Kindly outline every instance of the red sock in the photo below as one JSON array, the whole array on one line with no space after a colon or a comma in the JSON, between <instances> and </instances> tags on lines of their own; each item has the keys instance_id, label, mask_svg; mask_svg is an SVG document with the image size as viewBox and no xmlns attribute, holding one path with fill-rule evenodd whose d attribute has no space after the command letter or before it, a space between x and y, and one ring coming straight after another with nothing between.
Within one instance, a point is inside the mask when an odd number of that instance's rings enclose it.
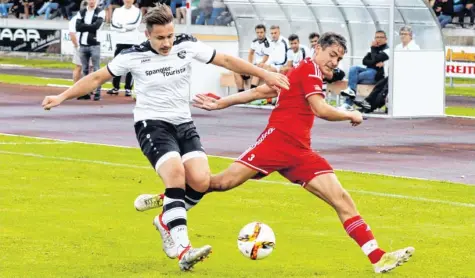
<instances>
[{"instance_id":1,"label":"red sock","mask_svg":"<svg viewBox=\"0 0 475 278\"><path fill-rule=\"evenodd\" d=\"M353 238L358 244L361 248L363 252L367 255L372 264L377 263L385 253L382 249L379 248L376 240L375 240L370 228L359 215L349 219L345 221L343 225L345 229L349 236Z\"/></svg>"}]
</instances>

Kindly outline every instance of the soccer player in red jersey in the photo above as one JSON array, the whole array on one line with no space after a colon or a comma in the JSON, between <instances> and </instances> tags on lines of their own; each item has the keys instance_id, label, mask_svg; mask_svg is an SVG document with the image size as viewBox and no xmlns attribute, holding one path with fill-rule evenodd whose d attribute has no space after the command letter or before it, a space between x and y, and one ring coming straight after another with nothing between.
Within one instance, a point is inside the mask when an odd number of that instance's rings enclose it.
<instances>
[{"instance_id":1,"label":"soccer player in red jersey","mask_svg":"<svg viewBox=\"0 0 475 278\"><path fill-rule=\"evenodd\" d=\"M354 127L362 123L362 115L357 111L344 111L336 109L325 102L325 95L322 90L324 76L329 78L346 52L346 40L340 35L333 33L324 33L318 42L315 54L301 61L299 65L289 71L287 75L290 83L289 89L271 88L265 85L237 94L218 99L205 95L196 95L194 106L207 110L216 110L239 104L247 103L253 100L274 97L279 97L270 117L268 125L259 137L256 143L250 147L227 169L211 178L209 191L226 191L240 185L250 179L260 178L276 171L293 183L299 184L308 191L321 199L334 208L348 235L355 240L372 264L376 273L383 273L391 270L407 261L416 249L410 247L387 253L380 248L370 228L359 214L350 195L341 185L329 163L322 157L311 149L311 130L316 116L329 121L349 121ZM141 211L160 206L161 195L144 194L137 198L135 204L136 209ZM200 200L188 200L195 205Z\"/></svg>"}]
</instances>

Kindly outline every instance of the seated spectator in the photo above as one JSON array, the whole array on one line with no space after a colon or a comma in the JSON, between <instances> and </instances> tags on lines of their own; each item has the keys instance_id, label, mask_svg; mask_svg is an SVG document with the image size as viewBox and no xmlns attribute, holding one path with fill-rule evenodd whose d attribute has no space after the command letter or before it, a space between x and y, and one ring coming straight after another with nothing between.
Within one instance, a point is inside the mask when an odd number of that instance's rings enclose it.
<instances>
[{"instance_id":1,"label":"seated spectator","mask_svg":"<svg viewBox=\"0 0 475 278\"><path fill-rule=\"evenodd\" d=\"M359 111L363 113L371 113L375 110L382 107L387 104L388 86L388 77L386 77L376 83L375 86L371 92L365 99L360 101L356 100L353 102L356 106L360 107ZM399 31L401 43L396 46L394 50L420 50L419 46L416 44L412 38L413 36L412 28L409 26L402 26ZM387 114L387 108L386 111Z\"/></svg>"},{"instance_id":2,"label":"seated spectator","mask_svg":"<svg viewBox=\"0 0 475 278\"><path fill-rule=\"evenodd\" d=\"M474 24L475 18L475 0L467 0L465 4L465 10L464 10L459 18L459 22L462 27L464 27L464 16L467 15L470 17L470 23L469 27L474 28L475 28Z\"/></svg>"},{"instance_id":3,"label":"seated spectator","mask_svg":"<svg viewBox=\"0 0 475 278\"><path fill-rule=\"evenodd\" d=\"M12 0L0 0L0 17L5 18L7 18L10 10L13 6L14 5L14 1Z\"/></svg>"},{"instance_id":4,"label":"seated spectator","mask_svg":"<svg viewBox=\"0 0 475 278\"><path fill-rule=\"evenodd\" d=\"M287 65L283 66L281 70L282 73L286 73L292 68L296 66L303 60L310 55L310 50L304 45L300 44L298 35L294 34L291 34L288 39L290 44L290 48L287 52Z\"/></svg>"},{"instance_id":5,"label":"seated spectator","mask_svg":"<svg viewBox=\"0 0 475 278\"><path fill-rule=\"evenodd\" d=\"M17 18L23 17L23 19L28 19L31 12L32 15L34 12L34 4L33 0L14 0L13 5L11 10L12 12L15 16Z\"/></svg>"},{"instance_id":6,"label":"seated spectator","mask_svg":"<svg viewBox=\"0 0 475 278\"><path fill-rule=\"evenodd\" d=\"M207 21L207 25L215 25L216 21L217 18L226 10L226 6L223 1L224 0L201 0L199 7L200 7L201 11L199 16L197 19L196 24L199 25L204 25L206 20Z\"/></svg>"},{"instance_id":7,"label":"seated spectator","mask_svg":"<svg viewBox=\"0 0 475 278\"><path fill-rule=\"evenodd\" d=\"M420 50L420 48L415 42L413 39L413 34L411 26L406 25L400 28L399 34L401 41L401 43L396 46L394 50Z\"/></svg>"},{"instance_id":8,"label":"seated spectator","mask_svg":"<svg viewBox=\"0 0 475 278\"><path fill-rule=\"evenodd\" d=\"M37 11L37 14L40 15L45 14L45 18L46 20L50 19L50 16L51 12L56 10L59 8L59 4L54 0L50 0L46 2L45 1L41 8Z\"/></svg>"},{"instance_id":9,"label":"seated spectator","mask_svg":"<svg viewBox=\"0 0 475 278\"><path fill-rule=\"evenodd\" d=\"M370 50L363 59L363 66L352 66L349 71L348 80L348 88L341 92L342 96L346 97L345 103L340 108L347 110L351 110L352 108L353 102L356 96L357 88L357 84L374 84L385 77L385 73L384 68L385 62L389 60L389 48L387 45L387 38L385 32L379 29L375 34L375 40L372 42Z\"/></svg>"},{"instance_id":10,"label":"seated spectator","mask_svg":"<svg viewBox=\"0 0 475 278\"><path fill-rule=\"evenodd\" d=\"M464 11L465 6L463 2L463 0L441 0L434 5L435 9L435 11L440 13L438 17L439 22L442 28L445 28L447 24L451 23L454 16L458 15L459 14Z\"/></svg>"}]
</instances>

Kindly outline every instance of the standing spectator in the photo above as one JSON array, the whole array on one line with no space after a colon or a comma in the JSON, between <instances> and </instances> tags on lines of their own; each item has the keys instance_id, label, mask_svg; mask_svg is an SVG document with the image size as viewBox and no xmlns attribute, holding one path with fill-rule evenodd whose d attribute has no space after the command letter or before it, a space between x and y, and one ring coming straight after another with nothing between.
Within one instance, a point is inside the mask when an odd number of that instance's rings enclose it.
<instances>
[{"instance_id":1,"label":"standing spectator","mask_svg":"<svg viewBox=\"0 0 475 278\"><path fill-rule=\"evenodd\" d=\"M116 9L120 7L124 4L124 1L122 0L105 0L106 2L106 4L104 10L106 13L106 21L107 23L111 23L111 19L115 10Z\"/></svg>"},{"instance_id":2,"label":"standing spectator","mask_svg":"<svg viewBox=\"0 0 475 278\"><path fill-rule=\"evenodd\" d=\"M310 57L312 57L314 55L316 46L320 37L319 33L313 32L309 34L310 48Z\"/></svg>"},{"instance_id":3,"label":"standing spectator","mask_svg":"<svg viewBox=\"0 0 475 278\"><path fill-rule=\"evenodd\" d=\"M100 69L100 42L98 41L97 32L100 29L105 18L105 12L102 10L96 7L96 0L88 0L88 5L86 9L82 10L77 14L76 25L76 31L81 32L79 41L80 45L79 51L81 59L83 76L89 75L89 69L88 65L90 60L92 61L94 72ZM99 85L94 96L94 100L96 101L100 100L101 94L101 88ZM90 99L90 95L85 95L79 98L82 99Z\"/></svg>"},{"instance_id":4,"label":"standing spectator","mask_svg":"<svg viewBox=\"0 0 475 278\"><path fill-rule=\"evenodd\" d=\"M394 50L420 50L420 48L415 42L413 39L413 34L411 26L406 25L406 26L401 27L399 33L401 41L401 43L396 46Z\"/></svg>"},{"instance_id":5,"label":"standing spectator","mask_svg":"<svg viewBox=\"0 0 475 278\"><path fill-rule=\"evenodd\" d=\"M248 61L261 68L263 68L269 57L271 51L270 44L266 36L266 27L262 24L258 24L255 28L256 38L252 41L249 52L248 57ZM251 77L249 76L234 73L234 76L238 91L239 92L244 92L244 81L248 80ZM259 78L254 76L251 81L251 88L256 88L260 81Z\"/></svg>"},{"instance_id":6,"label":"standing spectator","mask_svg":"<svg viewBox=\"0 0 475 278\"><path fill-rule=\"evenodd\" d=\"M82 64L80 57L79 50L79 42L78 38L80 37L80 33L76 31L76 23L77 15L75 15L69 22L69 35L74 48L73 58L72 59L72 63L76 66L73 70L73 83L75 83L81 78Z\"/></svg>"},{"instance_id":7,"label":"standing spectator","mask_svg":"<svg viewBox=\"0 0 475 278\"><path fill-rule=\"evenodd\" d=\"M387 40L386 33L379 29L375 34L375 39L372 43L369 51L363 59L363 66L352 66L349 71L348 80L348 88L340 92L342 96L346 97L345 103L340 108L347 110L351 110L357 91L357 84L374 84L385 77L385 72L384 70L385 62L389 60L389 48L387 45Z\"/></svg>"},{"instance_id":8,"label":"standing spectator","mask_svg":"<svg viewBox=\"0 0 475 278\"><path fill-rule=\"evenodd\" d=\"M134 0L123 0L124 4L122 7L115 10L112 16L112 22L111 26L114 31L118 32L116 39L116 47L114 57L118 55L122 50L130 48L135 44L138 44L138 28L141 22L142 16L140 9L139 9L133 5ZM131 89L132 91L133 80L132 75L129 71L126 76L125 83L125 96L128 97L132 95ZM113 89L107 91L107 94L116 95L119 93L121 76L113 76Z\"/></svg>"},{"instance_id":9,"label":"standing spectator","mask_svg":"<svg viewBox=\"0 0 475 278\"><path fill-rule=\"evenodd\" d=\"M310 52L309 48L304 45L300 44L298 35L294 34L291 34L288 39L290 44L290 48L287 52L287 60L288 58L287 64L281 70L282 74L287 72L292 68L298 65L301 61L307 57L309 57Z\"/></svg>"},{"instance_id":10,"label":"standing spectator","mask_svg":"<svg viewBox=\"0 0 475 278\"><path fill-rule=\"evenodd\" d=\"M271 41L271 47L272 51L267 62L267 70L275 72L279 72L282 67L287 64L287 52L289 49L289 44L288 39L280 35L280 27L276 25L272 25L270 29L271 36L272 40Z\"/></svg>"}]
</instances>

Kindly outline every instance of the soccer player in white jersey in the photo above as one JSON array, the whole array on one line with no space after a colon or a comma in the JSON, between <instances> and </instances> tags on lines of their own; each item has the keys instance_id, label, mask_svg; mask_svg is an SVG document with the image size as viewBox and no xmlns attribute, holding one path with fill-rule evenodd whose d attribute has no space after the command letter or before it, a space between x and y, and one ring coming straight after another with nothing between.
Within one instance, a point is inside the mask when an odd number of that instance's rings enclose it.
<instances>
[{"instance_id":1,"label":"soccer player in white jersey","mask_svg":"<svg viewBox=\"0 0 475 278\"><path fill-rule=\"evenodd\" d=\"M295 67L303 60L307 57L312 57L311 53L309 49L309 48L304 45L301 45L299 39L298 35L294 34L291 34L288 39L290 44L290 48L287 52L287 65L281 68L281 72L283 73L287 73L291 68Z\"/></svg>"},{"instance_id":2,"label":"soccer player in white jersey","mask_svg":"<svg viewBox=\"0 0 475 278\"><path fill-rule=\"evenodd\" d=\"M317 45L318 41L320 37L319 33L313 32L309 34L310 48L311 53L310 54L310 58L315 53L315 49Z\"/></svg>"},{"instance_id":3,"label":"soccer player in white jersey","mask_svg":"<svg viewBox=\"0 0 475 278\"><path fill-rule=\"evenodd\" d=\"M191 117L189 102L189 89L191 74L191 63L193 59L223 67L231 71L256 76L265 80L268 85L274 87L289 88L288 78L280 74L268 72L241 59L216 52L216 50L187 34L175 35L173 16L169 7L165 5L159 4L145 16L147 41L130 49L124 50L105 67L83 78L72 87L59 95L45 97L42 104L46 110L59 105L64 101L85 94L115 76L121 76L131 72L135 80L135 89L137 96L134 112L135 130L143 154L148 158L165 185L163 212L152 221L162 237L164 250L170 258L178 257L180 270L188 270L211 253L211 246L207 245L199 248L191 248L187 228L187 210L198 202L208 188L210 180L210 171L206 156Z\"/></svg>"},{"instance_id":4,"label":"soccer player in white jersey","mask_svg":"<svg viewBox=\"0 0 475 278\"><path fill-rule=\"evenodd\" d=\"M263 68L269 57L271 50L270 43L266 36L266 27L262 24L258 24L255 28L256 38L252 41L249 52L248 57L248 61L253 64ZM237 86L238 92L244 91L244 81L248 80L251 76L242 75L234 72L235 81ZM256 88L260 81L258 77L252 77L251 82L251 88Z\"/></svg>"}]
</instances>

